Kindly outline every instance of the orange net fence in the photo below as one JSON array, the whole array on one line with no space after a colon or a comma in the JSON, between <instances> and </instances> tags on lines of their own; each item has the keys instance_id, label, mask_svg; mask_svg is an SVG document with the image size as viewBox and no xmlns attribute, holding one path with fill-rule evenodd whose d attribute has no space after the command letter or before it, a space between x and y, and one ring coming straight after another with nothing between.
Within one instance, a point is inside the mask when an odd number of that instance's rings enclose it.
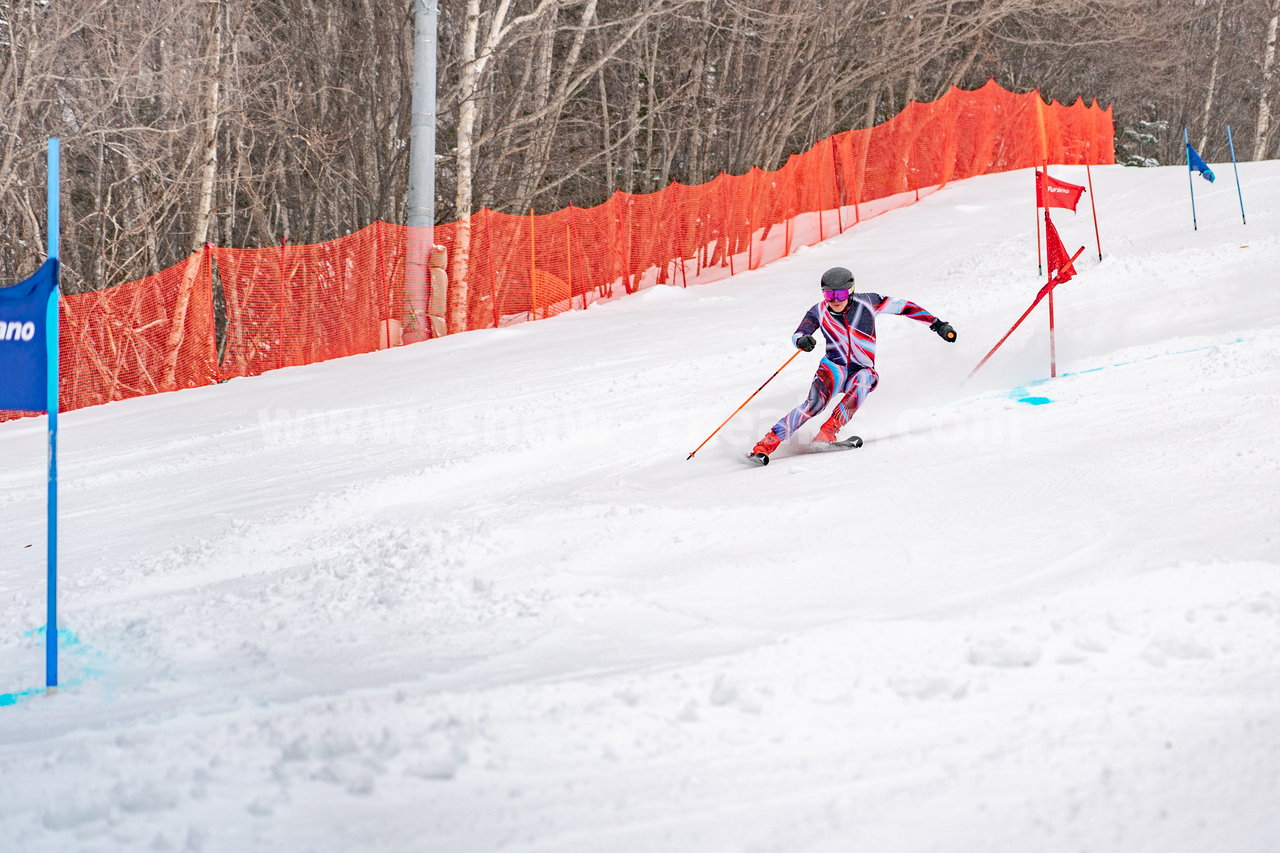
<instances>
[{"instance_id":1,"label":"orange net fence","mask_svg":"<svg viewBox=\"0 0 1280 853\"><path fill-rule=\"evenodd\" d=\"M215 381L214 327L209 288L209 257L203 251L158 274L103 290L68 296L61 299L60 332L60 408L73 409L121 399L210 384Z\"/></svg>"},{"instance_id":2,"label":"orange net fence","mask_svg":"<svg viewBox=\"0 0 1280 853\"><path fill-rule=\"evenodd\" d=\"M1112 112L1097 105L1045 103L1037 93L1012 94L992 82L973 92L954 89L934 103L914 103L881 126L829 136L773 172L758 169L695 186L673 184L653 194L616 194L601 206L518 216L483 209L466 220L431 228L433 270L419 230L378 222L350 235L320 244L234 250L211 246L161 273L103 290L62 299L61 404L64 410L248 376L473 329L497 327L548 316L655 284L682 286L710 282L777 260L888 210L908 205L956 179L1047 164L1114 163Z\"/></svg>"},{"instance_id":3,"label":"orange net fence","mask_svg":"<svg viewBox=\"0 0 1280 853\"><path fill-rule=\"evenodd\" d=\"M214 369L219 379L257 375L270 369L308 364L385 347L385 321L400 313L392 310L392 280L403 279L403 263L392 260L404 252L385 223L375 223L353 234L320 244L253 249L209 248L225 303L225 327L221 357Z\"/></svg>"}]
</instances>

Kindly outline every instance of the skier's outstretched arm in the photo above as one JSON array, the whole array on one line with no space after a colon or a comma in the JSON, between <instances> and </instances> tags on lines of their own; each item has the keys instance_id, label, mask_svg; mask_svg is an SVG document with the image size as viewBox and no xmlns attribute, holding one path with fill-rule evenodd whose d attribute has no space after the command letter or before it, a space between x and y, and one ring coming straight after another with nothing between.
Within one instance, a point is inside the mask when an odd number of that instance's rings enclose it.
<instances>
[{"instance_id":1,"label":"skier's outstretched arm","mask_svg":"<svg viewBox=\"0 0 1280 853\"><path fill-rule=\"evenodd\" d=\"M927 325L933 323L938 318L919 305L909 300L883 296L875 308L875 313L900 315L923 323Z\"/></svg>"},{"instance_id":2,"label":"skier's outstretched arm","mask_svg":"<svg viewBox=\"0 0 1280 853\"><path fill-rule=\"evenodd\" d=\"M955 342L957 336L953 327L914 302L904 299L888 297L883 297L874 310L879 314L897 314L929 325L930 329L948 342Z\"/></svg>"}]
</instances>

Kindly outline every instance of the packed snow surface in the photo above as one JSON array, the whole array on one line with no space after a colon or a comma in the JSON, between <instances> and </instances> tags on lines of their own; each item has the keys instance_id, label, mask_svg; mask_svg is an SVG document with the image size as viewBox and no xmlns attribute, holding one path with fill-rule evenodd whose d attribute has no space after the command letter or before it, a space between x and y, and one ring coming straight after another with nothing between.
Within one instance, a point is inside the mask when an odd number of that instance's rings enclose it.
<instances>
[{"instance_id":1,"label":"packed snow surface","mask_svg":"<svg viewBox=\"0 0 1280 853\"><path fill-rule=\"evenodd\" d=\"M1059 378L1049 379L1048 305L1042 304L974 380L961 381L1036 296L1032 175L1026 170L960 182L772 265L709 286L652 288L556 318L66 414L61 421L61 691L43 694L45 419L0 423L0 849L7 851L831 851L1126 851L1276 851L1280 842L1280 161L1240 166L1248 224L1242 223L1230 167L1211 185L1196 178L1199 231L1192 229L1185 169L1092 169L1104 260L1098 260L1089 205L1053 214L1069 250L1085 244L1078 276L1055 293ZM842 453L805 453L815 419L764 468L745 465L744 452L805 394L821 353L801 354L690 462L686 456L791 355L790 335L833 264L853 268L859 289L912 299L956 326L954 346L904 317L880 318L879 387L849 426L867 445ZM1054 176L1086 184L1084 168L1056 168Z\"/></svg>"}]
</instances>

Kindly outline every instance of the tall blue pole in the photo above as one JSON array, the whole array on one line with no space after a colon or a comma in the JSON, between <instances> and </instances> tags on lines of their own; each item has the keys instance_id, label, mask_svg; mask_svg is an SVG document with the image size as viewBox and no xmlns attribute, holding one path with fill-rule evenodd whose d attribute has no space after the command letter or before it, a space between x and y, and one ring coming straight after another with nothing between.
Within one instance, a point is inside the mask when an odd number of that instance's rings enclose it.
<instances>
[{"instance_id":1,"label":"tall blue pole","mask_svg":"<svg viewBox=\"0 0 1280 853\"><path fill-rule=\"evenodd\" d=\"M57 447L59 400L59 328L60 272L55 262L55 285L47 303L46 314L48 445L47 564L46 685L49 693L56 692L58 681L57 579L58 507L57 470ZM48 145L48 258L58 261L60 252L60 209L59 178L60 138L50 138Z\"/></svg>"},{"instance_id":2,"label":"tall blue pole","mask_svg":"<svg viewBox=\"0 0 1280 853\"><path fill-rule=\"evenodd\" d=\"M1192 174L1190 156L1190 150L1188 131L1184 127L1184 144L1185 154L1188 171L1188 177L1193 219L1193 230L1198 230L1198 224L1196 216L1194 196L1194 185L1192 179Z\"/></svg>"},{"instance_id":3,"label":"tall blue pole","mask_svg":"<svg viewBox=\"0 0 1280 853\"><path fill-rule=\"evenodd\" d=\"M1242 224L1247 225L1243 203L1242 194L1238 170L1236 154L1235 152L1230 125L1226 125L1226 129L1232 158L1233 168L1235 175L1239 200L1242 216Z\"/></svg>"}]
</instances>

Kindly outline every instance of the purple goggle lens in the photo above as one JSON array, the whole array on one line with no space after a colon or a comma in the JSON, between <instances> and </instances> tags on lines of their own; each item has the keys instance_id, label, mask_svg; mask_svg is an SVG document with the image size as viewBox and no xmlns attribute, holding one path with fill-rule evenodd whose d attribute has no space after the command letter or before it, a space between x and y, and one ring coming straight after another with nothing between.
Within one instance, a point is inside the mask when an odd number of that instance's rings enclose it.
<instances>
[{"instance_id":1,"label":"purple goggle lens","mask_svg":"<svg viewBox=\"0 0 1280 853\"><path fill-rule=\"evenodd\" d=\"M836 290L824 290L825 299L828 301L842 301L848 299L851 291L848 289L840 289Z\"/></svg>"}]
</instances>

